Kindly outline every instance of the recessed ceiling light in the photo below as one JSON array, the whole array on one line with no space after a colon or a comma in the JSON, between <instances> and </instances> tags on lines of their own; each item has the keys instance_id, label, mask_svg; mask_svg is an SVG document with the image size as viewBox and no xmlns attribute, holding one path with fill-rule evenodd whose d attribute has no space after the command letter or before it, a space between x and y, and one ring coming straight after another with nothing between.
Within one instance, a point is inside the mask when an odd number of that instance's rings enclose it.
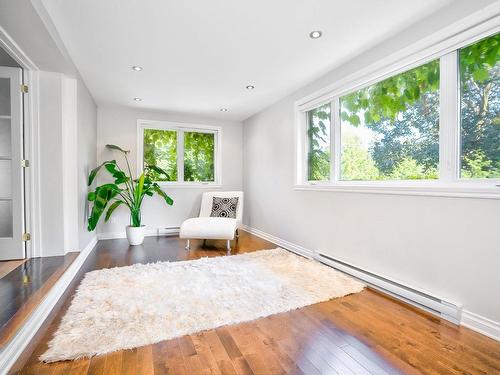
<instances>
[{"instance_id":1,"label":"recessed ceiling light","mask_svg":"<svg viewBox=\"0 0 500 375\"><path fill-rule=\"evenodd\" d=\"M220 111L222 112L226 112L229 110L226 108L221 108Z\"/></svg>"},{"instance_id":2,"label":"recessed ceiling light","mask_svg":"<svg viewBox=\"0 0 500 375\"><path fill-rule=\"evenodd\" d=\"M309 33L310 38L315 39L317 39L321 37L322 36L322 32L318 30L314 31L313 31Z\"/></svg>"},{"instance_id":3,"label":"recessed ceiling light","mask_svg":"<svg viewBox=\"0 0 500 375\"><path fill-rule=\"evenodd\" d=\"M248 85L247 84L246 89L251 90L255 89L255 86L253 85Z\"/></svg>"},{"instance_id":4,"label":"recessed ceiling light","mask_svg":"<svg viewBox=\"0 0 500 375\"><path fill-rule=\"evenodd\" d=\"M131 69L135 71L141 71L144 69L140 66L132 66Z\"/></svg>"},{"instance_id":5,"label":"recessed ceiling light","mask_svg":"<svg viewBox=\"0 0 500 375\"><path fill-rule=\"evenodd\" d=\"M142 98L136 97L132 99L137 102L141 102L142 100Z\"/></svg>"}]
</instances>

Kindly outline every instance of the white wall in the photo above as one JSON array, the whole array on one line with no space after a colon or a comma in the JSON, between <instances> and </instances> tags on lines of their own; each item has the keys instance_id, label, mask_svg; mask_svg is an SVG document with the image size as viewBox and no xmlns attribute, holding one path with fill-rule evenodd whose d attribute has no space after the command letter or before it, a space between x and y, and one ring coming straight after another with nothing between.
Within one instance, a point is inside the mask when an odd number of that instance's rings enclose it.
<instances>
[{"instance_id":1,"label":"white wall","mask_svg":"<svg viewBox=\"0 0 500 375\"><path fill-rule=\"evenodd\" d=\"M97 130L96 105L81 80L68 77L63 74L51 72L40 72L39 87L40 108L39 121L40 173L41 235L41 252L38 256L48 256L63 255L68 252L82 250L92 239L95 235L87 231L86 224L87 215L86 202L87 189L86 185L88 172L96 163L96 136Z\"/></svg>"},{"instance_id":2,"label":"white wall","mask_svg":"<svg viewBox=\"0 0 500 375\"><path fill-rule=\"evenodd\" d=\"M172 121L203 124L222 127L222 187L215 190L242 190L242 124L237 122L213 120L178 114L136 110L119 107L99 107L98 109L97 156L99 164L106 160L116 159L119 163L123 163L121 155L115 152L111 152L105 148L105 144L115 144L131 151L130 158L132 173L136 173L137 119ZM142 213L143 221L149 231L161 228L179 226L185 218L196 216L199 210L202 192L213 190L213 188L168 188L163 189L174 199L174 206L167 206L162 199L156 196L144 201ZM97 229L99 234L116 235L124 235L125 226L129 224L129 213L125 207L120 207L113 215L112 219L107 223L101 223Z\"/></svg>"},{"instance_id":3,"label":"white wall","mask_svg":"<svg viewBox=\"0 0 500 375\"><path fill-rule=\"evenodd\" d=\"M62 77L62 101L61 105L62 109L61 127L62 137L62 156L61 160L62 164L63 206L63 210L64 220L63 224L64 246L64 252L77 251L79 247L79 238L74 234L78 233L78 197L77 193L78 189L78 149L77 134L78 124L77 87L77 80L73 78Z\"/></svg>"},{"instance_id":4,"label":"white wall","mask_svg":"<svg viewBox=\"0 0 500 375\"><path fill-rule=\"evenodd\" d=\"M62 159L63 155L62 128L62 74L50 72L40 72L39 85L39 133L40 195L41 217L41 254L36 254L44 256L59 255L64 254L64 230L63 187L63 170Z\"/></svg>"},{"instance_id":5,"label":"white wall","mask_svg":"<svg viewBox=\"0 0 500 375\"><path fill-rule=\"evenodd\" d=\"M97 165L97 107L93 99L85 85L80 80L77 90L78 125L77 132L77 144L78 154L77 181L78 187L77 191L78 199L78 234L79 250L83 250L93 238L95 234L87 230L88 207L87 200L87 195L88 191L87 184L88 173Z\"/></svg>"},{"instance_id":6,"label":"white wall","mask_svg":"<svg viewBox=\"0 0 500 375\"><path fill-rule=\"evenodd\" d=\"M243 126L244 152L244 190L246 194L246 209L244 222L250 226L309 249L324 253L379 274L405 283L438 296L463 304L465 309L500 323L500 302L498 298L500 282L498 267L500 263L500 201L463 198L450 198L330 192L294 191L294 102L391 53L470 13L472 7L482 5L477 2L462 3L447 11L367 52L245 121Z\"/></svg>"}]
</instances>

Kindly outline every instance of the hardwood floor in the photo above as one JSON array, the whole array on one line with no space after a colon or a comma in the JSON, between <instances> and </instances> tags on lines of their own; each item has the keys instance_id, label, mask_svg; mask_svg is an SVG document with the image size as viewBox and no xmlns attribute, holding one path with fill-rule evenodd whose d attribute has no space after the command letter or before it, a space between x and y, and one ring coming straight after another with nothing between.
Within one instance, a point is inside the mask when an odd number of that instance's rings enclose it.
<instances>
[{"instance_id":1,"label":"hardwood floor","mask_svg":"<svg viewBox=\"0 0 500 375\"><path fill-rule=\"evenodd\" d=\"M21 265L25 262L25 258L21 260L0 261L0 279L2 278Z\"/></svg>"},{"instance_id":2,"label":"hardwood floor","mask_svg":"<svg viewBox=\"0 0 500 375\"><path fill-rule=\"evenodd\" d=\"M143 246L129 247L126 240L114 240L100 241L73 283L13 369L24 374L239 374L402 374L500 374L500 343L462 327L458 327L370 289L357 294L241 324L229 326L134 349L86 359L48 364L40 363L36 358L47 348L47 344L70 303L71 296L85 272L96 269L165 260L171 261L225 255L225 242L208 241L203 249L200 242L193 241L190 253L184 250L184 243L176 237L148 237ZM235 253L273 248L275 245L242 231Z\"/></svg>"},{"instance_id":3,"label":"hardwood floor","mask_svg":"<svg viewBox=\"0 0 500 375\"><path fill-rule=\"evenodd\" d=\"M17 331L55 283L73 261L77 257L78 253L71 252L63 256L58 256L39 258L32 258L20 261L12 261L20 264L5 275L0 280L0 348L14 336Z\"/></svg>"}]
</instances>

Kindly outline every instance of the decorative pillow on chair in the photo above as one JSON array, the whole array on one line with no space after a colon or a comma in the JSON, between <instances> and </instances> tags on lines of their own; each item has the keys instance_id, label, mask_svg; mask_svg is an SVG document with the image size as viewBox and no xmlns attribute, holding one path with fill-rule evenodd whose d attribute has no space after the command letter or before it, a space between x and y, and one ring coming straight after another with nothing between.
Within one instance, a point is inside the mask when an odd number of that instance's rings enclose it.
<instances>
[{"instance_id":1,"label":"decorative pillow on chair","mask_svg":"<svg viewBox=\"0 0 500 375\"><path fill-rule=\"evenodd\" d=\"M236 218L236 213L238 202L239 197L213 197L212 209L210 217L217 217Z\"/></svg>"}]
</instances>

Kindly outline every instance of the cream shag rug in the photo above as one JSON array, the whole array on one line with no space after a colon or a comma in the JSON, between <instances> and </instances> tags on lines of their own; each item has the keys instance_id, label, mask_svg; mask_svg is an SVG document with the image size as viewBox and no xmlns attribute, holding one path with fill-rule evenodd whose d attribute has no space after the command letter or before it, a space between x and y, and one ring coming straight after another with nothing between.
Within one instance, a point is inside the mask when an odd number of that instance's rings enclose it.
<instances>
[{"instance_id":1,"label":"cream shag rug","mask_svg":"<svg viewBox=\"0 0 500 375\"><path fill-rule=\"evenodd\" d=\"M176 262L162 262L99 270L87 273L79 287L66 314L49 345L49 349L39 358L44 361L49 362L87 357L141 346L225 325L248 321L358 292L364 288L363 284L329 267L278 248L232 256L218 257Z\"/></svg>"}]
</instances>

